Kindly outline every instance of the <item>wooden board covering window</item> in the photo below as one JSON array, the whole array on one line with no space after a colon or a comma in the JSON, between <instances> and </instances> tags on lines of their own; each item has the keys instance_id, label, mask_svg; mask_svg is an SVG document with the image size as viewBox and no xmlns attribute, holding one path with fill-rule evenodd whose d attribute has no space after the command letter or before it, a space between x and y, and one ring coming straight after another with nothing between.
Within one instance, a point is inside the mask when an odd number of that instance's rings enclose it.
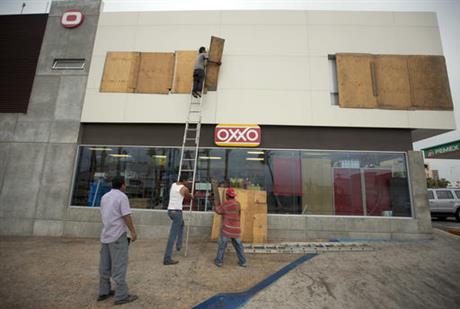
<instances>
[{"instance_id":1,"label":"wooden board covering window","mask_svg":"<svg viewBox=\"0 0 460 309\"><path fill-rule=\"evenodd\" d=\"M208 61L206 69L206 82L205 86L209 91L213 91L217 90L218 78L219 71L220 65L211 62L221 62L223 53L224 44L225 40L217 37L212 36L208 56Z\"/></svg>"},{"instance_id":2,"label":"wooden board covering window","mask_svg":"<svg viewBox=\"0 0 460 309\"><path fill-rule=\"evenodd\" d=\"M128 93L133 92L136 87L139 65L140 52L108 52L106 57L103 75L100 88L100 92L117 92Z\"/></svg>"},{"instance_id":3,"label":"wooden board covering window","mask_svg":"<svg viewBox=\"0 0 460 309\"><path fill-rule=\"evenodd\" d=\"M168 94L172 86L172 82L174 67L174 53L141 53L139 74L135 93L147 93Z\"/></svg>"},{"instance_id":4,"label":"wooden board covering window","mask_svg":"<svg viewBox=\"0 0 460 309\"><path fill-rule=\"evenodd\" d=\"M173 84L171 93L190 93L192 88L193 80L193 72L197 54L197 51L175 51L175 62Z\"/></svg>"},{"instance_id":5,"label":"wooden board covering window","mask_svg":"<svg viewBox=\"0 0 460 309\"><path fill-rule=\"evenodd\" d=\"M407 57L399 55L382 55L374 57L375 69L375 73L374 86L377 90L377 99L379 108L398 109L411 109L411 101L410 82L409 78Z\"/></svg>"},{"instance_id":6,"label":"wooden board covering window","mask_svg":"<svg viewBox=\"0 0 460 309\"><path fill-rule=\"evenodd\" d=\"M373 56L368 54L337 54L336 57L339 98L339 106L349 108L377 108L377 98L375 94L376 90L373 87L371 67Z\"/></svg>"},{"instance_id":7,"label":"wooden board covering window","mask_svg":"<svg viewBox=\"0 0 460 309\"><path fill-rule=\"evenodd\" d=\"M438 56L377 55L363 54L351 54L343 53L336 55L337 67L337 74L339 93L339 106L353 108L381 108L404 109L452 110L453 106L444 57Z\"/></svg>"},{"instance_id":8,"label":"wooden board covering window","mask_svg":"<svg viewBox=\"0 0 460 309\"><path fill-rule=\"evenodd\" d=\"M418 109L441 110L452 110L453 106L448 79L444 56L408 56L408 64L411 83L411 87L413 99L412 105Z\"/></svg>"},{"instance_id":9,"label":"wooden board covering window","mask_svg":"<svg viewBox=\"0 0 460 309\"><path fill-rule=\"evenodd\" d=\"M332 163L330 159L322 158L302 158L301 164L302 178L302 214L325 215L334 215L334 210L332 196L333 196L332 167Z\"/></svg>"}]
</instances>

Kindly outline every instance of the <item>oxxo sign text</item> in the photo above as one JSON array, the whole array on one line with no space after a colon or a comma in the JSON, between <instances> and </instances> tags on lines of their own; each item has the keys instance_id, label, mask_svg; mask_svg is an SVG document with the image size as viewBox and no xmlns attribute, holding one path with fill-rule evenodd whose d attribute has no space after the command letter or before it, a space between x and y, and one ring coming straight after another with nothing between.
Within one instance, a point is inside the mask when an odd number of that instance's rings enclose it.
<instances>
[{"instance_id":1,"label":"oxxo sign text","mask_svg":"<svg viewBox=\"0 0 460 309\"><path fill-rule=\"evenodd\" d=\"M259 126L254 124L220 124L216 126L214 136L215 144L219 146L242 147L256 147L260 145L261 137L261 130Z\"/></svg>"}]
</instances>

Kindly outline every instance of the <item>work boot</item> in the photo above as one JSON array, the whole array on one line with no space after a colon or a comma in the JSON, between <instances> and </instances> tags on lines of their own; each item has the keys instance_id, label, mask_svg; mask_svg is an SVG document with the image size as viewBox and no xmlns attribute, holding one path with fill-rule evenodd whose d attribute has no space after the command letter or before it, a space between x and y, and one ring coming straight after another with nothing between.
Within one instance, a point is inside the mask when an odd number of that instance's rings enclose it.
<instances>
[{"instance_id":1,"label":"work boot","mask_svg":"<svg viewBox=\"0 0 460 309\"><path fill-rule=\"evenodd\" d=\"M102 301L106 299L107 299L115 294L115 291L114 290L110 290L109 293L110 294L99 295L97 299L97 301Z\"/></svg>"},{"instance_id":2,"label":"work boot","mask_svg":"<svg viewBox=\"0 0 460 309\"><path fill-rule=\"evenodd\" d=\"M120 305L128 303L136 300L137 298L138 300L138 296L133 294L129 294L125 299L119 300L114 302L114 305Z\"/></svg>"},{"instance_id":3,"label":"work boot","mask_svg":"<svg viewBox=\"0 0 460 309\"><path fill-rule=\"evenodd\" d=\"M171 260L169 261L164 261L164 263L162 264L167 265L172 265L177 264L180 262L175 260Z\"/></svg>"}]
</instances>

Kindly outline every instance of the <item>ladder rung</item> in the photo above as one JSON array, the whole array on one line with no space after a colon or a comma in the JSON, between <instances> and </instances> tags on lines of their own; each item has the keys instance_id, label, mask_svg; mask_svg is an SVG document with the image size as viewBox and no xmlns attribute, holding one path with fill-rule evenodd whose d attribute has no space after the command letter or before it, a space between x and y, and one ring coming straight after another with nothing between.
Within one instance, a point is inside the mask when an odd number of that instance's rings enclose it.
<instances>
[{"instance_id":1,"label":"ladder rung","mask_svg":"<svg viewBox=\"0 0 460 309\"><path fill-rule=\"evenodd\" d=\"M195 170L191 169L193 170L187 169L183 169L180 171L185 172L192 172Z\"/></svg>"},{"instance_id":2,"label":"ladder rung","mask_svg":"<svg viewBox=\"0 0 460 309\"><path fill-rule=\"evenodd\" d=\"M195 161L195 159L193 158L183 158L184 161Z\"/></svg>"}]
</instances>

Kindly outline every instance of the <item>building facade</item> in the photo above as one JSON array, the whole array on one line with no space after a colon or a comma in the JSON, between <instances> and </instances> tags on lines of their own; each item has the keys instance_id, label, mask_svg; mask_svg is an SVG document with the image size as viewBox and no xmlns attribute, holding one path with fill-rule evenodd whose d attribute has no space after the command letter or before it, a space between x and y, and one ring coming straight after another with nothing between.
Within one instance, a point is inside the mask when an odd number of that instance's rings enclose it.
<instances>
[{"instance_id":1,"label":"building facade","mask_svg":"<svg viewBox=\"0 0 460 309\"><path fill-rule=\"evenodd\" d=\"M166 237L170 223L165 211L170 184L177 178L180 149L191 94L171 90L164 93L141 91L137 87L107 91L102 83L122 84L127 82L123 74L134 70L128 54L141 55L135 70L145 75L160 73L141 65L144 54L192 51L209 44L211 36L225 38L225 44L217 88L204 94L198 168L196 202L186 216L193 235L210 235L212 222L212 200L208 184L215 180L219 185L266 192L268 209L268 240L345 239L425 239L431 237L431 220L427 203L424 165L421 153L412 151L412 141L456 128L451 106L433 97L450 98L448 84L432 89L416 81L434 65L438 70L442 49L435 13L289 11L225 11L100 13L100 3L93 1L52 2L28 107L27 114L0 113L2 128L1 218L1 234L97 237L101 226L98 207L102 194L108 190L111 177L121 175L125 177L140 236L147 238ZM261 144L254 148L216 146L214 132L217 124L258 124L261 129ZM68 29L62 25L62 16L68 9L79 9L85 16L80 26ZM115 74L109 79L110 53L122 53ZM401 67L416 67L421 60L424 70L409 69L408 79L400 78ZM354 78L364 71L354 72L361 67L370 78Z\"/></svg>"}]
</instances>

